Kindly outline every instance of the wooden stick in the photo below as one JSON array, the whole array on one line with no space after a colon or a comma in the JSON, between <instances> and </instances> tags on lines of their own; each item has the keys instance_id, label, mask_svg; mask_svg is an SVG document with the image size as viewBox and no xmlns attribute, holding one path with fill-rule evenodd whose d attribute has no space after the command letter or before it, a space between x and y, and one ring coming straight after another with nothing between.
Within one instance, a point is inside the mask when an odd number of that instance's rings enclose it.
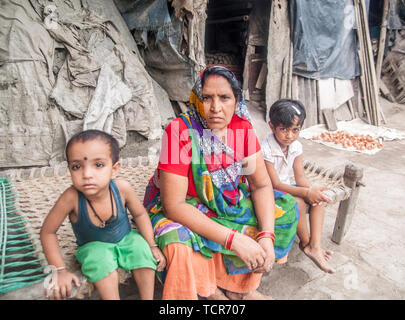
<instances>
[{"instance_id":1,"label":"wooden stick","mask_svg":"<svg viewBox=\"0 0 405 320\"><path fill-rule=\"evenodd\" d=\"M243 74L243 90L244 92L249 90L249 85L250 67L250 56L254 53L255 49L256 48L248 43L245 56L245 60ZM245 98L246 100L250 100L246 97Z\"/></svg>"},{"instance_id":2,"label":"wooden stick","mask_svg":"<svg viewBox=\"0 0 405 320\"><path fill-rule=\"evenodd\" d=\"M354 0L355 4L355 10L357 26L357 34L359 45L358 56L361 69L360 79L362 95L362 99L365 113L369 124L373 124L371 120L370 110L369 103L368 92L366 84L366 68L363 55L365 51L364 50L363 35L363 31L360 17L359 6L358 2Z\"/></svg>"},{"instance_id":3,"label":"wooden stick","mask_svg":"<svg viewBox=\"0 0 405 320\"><path fill-rule=\"evenodd\" d=\"M296 75L292 75L292 99L297 100L299 99L299 95L298 80L298 76Z\"/></svg>"},{"instance_id":4,"label":"wooden stick","mask_svg":"<svg viewBox=\"0 0 405 320\"><path fill-rule=\"evenodd\" d=\"M292 77L293 59L293 42L291 41L290 43L289 58L288 72L287 87L287 94L288 98L292 99Z\"/></svg>"},{"instance_id":5,"label":"wooden stick","mask_svg":"<svg viewBox=\"0 0 405 320\"><path fill-rule=\"evenodd\" d=\"M283 59L282 70L281 84L280 93L280 98L287 98L287 89L288 71L288 62L287 60L288 56Z\"/></svg>"},{"instance_id":6,"label":"wooden stick","mask_svg":"<svg viewBox=\"0 0 405 320\"><path fill-rule=\"evenodd\" d=\"M233 17L221 19L206 20L206 24L217 24L230 22L239 21L248 21L249 19L249 15L244 15L240 16Z\"/></svg>"},{"instance_id":7,"label":"wooden stick","mask_svg":"<svg viewBox=\"0 0 405 320\"><path fill-rule=\"evenodd\" d=\"M378 83L380 82L381 69L384 53L386 36L387 26L387 17L389 4L389 0L384 0L384 5L383 9L382 22L380 31L380 35L378 53L376 65L376 75Z\"/></svg>"},{"instance_id":8,"label":"wooden stick","mask_svg":"<svg viewBox=\"0 0 405 320\"><path fill-rule=\"evenodd\" d=\"M258 89L262 89L263 87L263 85L267 75L267 64L265 63L263 63L261 67L257 81L255 87Z\"/></svg>"},{"instance_id":9,"label":"wooden stick","mask_svg":"<svg viewBox=\"0 0 405 320\"><path fill-rule=\"evenodd\" d=\"M352 116L352 119L355 119L355 115L353 107L353 104L351 98L347 101L347 102L350 112Z\"/></svg>"},{"instance_id":10,"label":"wooden stick","mask_svg":"<svg viewBox=\"0 0 405 320\"><path fill-rule=\"evenodd\" d=\"M366 16L367 11L365 5L364 0L359 0L360 2L362 14L362 19L364 27L367 52L368 63L369 67L368 70L370 73L370 85L371 95L373 102L373 106L376 114L375 118L377 127L380 125L380 120L379 116L382 115L385 122L385 118L380 107L378 96L379 96L379 92L375 69L374 66L374 61L370 36L367 15Z\"/></svg>"},{"instance_id":11,"label":"wooden stick","mask_svg":"<svg viewBox=\"0 0 405 320\"><path fill-rule=\"evenodd\" d=\"M359 1L359 16L361 36L362 36L363 60L365 78L365 82L368 102L371 121L371 125L376 125L377 122L375 108L375 101L373 97L371 82L370 68L375 68L370 66L370 51L372 56L372 50L368 47L367 36L367 32L365 24L365 18L364 20L365 12L362 6L361 0L357 0ZM373 64L373 60L371 63Z\"/></svg>"}]
</instances>

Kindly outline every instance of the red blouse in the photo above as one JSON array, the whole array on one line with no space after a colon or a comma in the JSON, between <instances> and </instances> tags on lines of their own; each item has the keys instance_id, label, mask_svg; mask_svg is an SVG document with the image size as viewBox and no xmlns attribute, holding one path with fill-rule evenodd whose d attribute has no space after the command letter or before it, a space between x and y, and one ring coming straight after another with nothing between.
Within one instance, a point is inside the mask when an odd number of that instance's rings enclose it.
<instances>
[{"instance_id":1,"label":"red blouse","mask_svg":"<svg viewBox=\"0 0 405 320\"><path fill-rule=\"evenodd\" d=\"M191 142L188 131L188 127L181 118L175 118L166 128L162 140L162 144L159 162L158 169L177 174L183 176L188 177L188 189L187 194L193 196L197 196L191 168ZM207 165L210 171L220 167L225 168L236 161L240 161L244 158L260 151L260 145L254 130L249 121L242 119L234 114L230 123L227 127L227 145L236 153L232 156L222 153L221 161L215 161L213 154L210 161L206 159Z\"/></svg>"}]
</instances>

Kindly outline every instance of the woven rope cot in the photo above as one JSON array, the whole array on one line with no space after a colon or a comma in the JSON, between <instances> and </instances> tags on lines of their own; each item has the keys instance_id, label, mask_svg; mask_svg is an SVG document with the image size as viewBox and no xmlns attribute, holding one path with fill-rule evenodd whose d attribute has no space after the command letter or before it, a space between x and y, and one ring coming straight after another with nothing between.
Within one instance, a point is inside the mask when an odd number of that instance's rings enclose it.
<instances>
[{"instance_id":1,"label":"woven rope cot","mask_svg":"<svg viewBox=\"0 0 405 320\"><path fill-rule=\"evenodd\" d=\"M35 236L35 232L29 230L26 217L18 212L16 205L16 191L8 178L0 178L0 275L0 294L25 287L34 284L43 280L44 276L42 262L44 258L39 256L40 250L38 249L39 239Z\"/></svg>"},{"instance_id":2,"label":"woven rope cot","mask_svg":"<svg viewBox=\"0 0 405 320\"><path fill-rule=\"evenodd\" d=\"M341 169L331 168L327 168L321 167L314 163L309 161L304 161L304 167L307 178L310 180L312 185L324 185L328 187L328 190L324 191L325 195L332 199L332 203L348 199L351 194L351 188L345 185L344 180L344 171Z\"/></svg>"},{"instance_id":3,"label":"woven rope cot","mask_svg":"<svg viewBox=\"0 0 405 320\"><path fill-rule=\"evenodd\" d=\"M335 243L340 244L348 230L354 213L360 189L360 186L364 186L364 183L361 181L363 177L363 169L354 164L349 163L345 165L344 170L333 168L326 168L319 166L313 162L305 161L304 164L304 169L306 174L312 185L325 185L329 189L323 192L332 200L331 204L339 203L338 211L336 216L332 239Z\"/></svg>"},{"instance_id":4,"label":"woven rope cot","mask_svg":"<svg viewBox=\"0 0 405 320\"><path fill-rule=\"evenodd\" d=\"M54 167L49 167L9 170L0 172L0 177L4 176L11 180L18 194L17 201L18 212L27 218L27 226L38 239L42 222L62 192L72 184L66 161ZM346 176L347 166L344 173L322 168L311 162L304 162L304 168L308 178L314 184L323 184L329 187L327 194L335 202L340 201L341 203L352 202L354 186L350 187ZM156 167L156 161L140 157L134 158L121 159L121 167L117 176L130 182L134 188L140 200L143 200L146 186ZM77 247L70 222L67 218L57 232L60 249L67 268L73 272L80 275L80 267L75 257ZM81 298L92 293L92 285L83 281L82 287L73 294L77 298ZM36 242L34 249L42 267L46 265L40 242ZM129 274L119 269L121 283L125 282ZM340 243L341 238L334 242ZM343 220L343 230L345 222ZM338 211L337 222L339 217Z\"/></svg>"}]
</instances>

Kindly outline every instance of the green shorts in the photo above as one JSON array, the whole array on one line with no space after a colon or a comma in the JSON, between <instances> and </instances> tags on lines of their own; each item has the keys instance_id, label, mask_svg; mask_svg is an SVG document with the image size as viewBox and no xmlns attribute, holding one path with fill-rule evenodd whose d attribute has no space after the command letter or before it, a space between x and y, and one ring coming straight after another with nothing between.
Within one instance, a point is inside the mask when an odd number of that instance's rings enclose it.
<instances>
[{"instance_id":1,"label":"green shorts","mask_svg":"<svg viewBox=\"0 0 405 320\"><path fill-rule=\"evenodd\" d=\"M96 282L102 279L119 267L127 271L140 268L150 268L156 270L157 266L157 262L153 256L150 248L145 239L133 229L123 239L116 243L112 243L97 241L89 242L79 247L75 256L81 265L82 273L88 278L90 282Z\"/></svg>"}]
</instances>

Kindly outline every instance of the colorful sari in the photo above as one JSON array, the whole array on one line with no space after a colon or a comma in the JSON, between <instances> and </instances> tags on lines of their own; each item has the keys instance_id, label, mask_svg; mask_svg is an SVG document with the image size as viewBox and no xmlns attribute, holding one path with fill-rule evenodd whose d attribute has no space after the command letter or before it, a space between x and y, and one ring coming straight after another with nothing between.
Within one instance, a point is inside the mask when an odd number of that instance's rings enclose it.
<instances>
[{"instance_id":1,"label":"colorful sari","mask_svg":"<svg viewBox=\"0 0 405 320\"><path fill-rule=\"evenodd\" d=\"M242 171L242 161L231 148L216 137L213 133L209 131L202 113L201 85L198 81L193 89L190 99L191 105L190 110L180 115L181 120L186 124L191 142L191 167L193 180L198 196L185 201L198 209L210 218L218 223L255 239L258 232L257 225L258 225L247 180ZM156 241L161 249L170 243L177 242L187 245L207 258L212 258L213 252L220 252L228 274L235 274L251 272L238 256L232 251L228 250L221 244L216 243L199 235L182 225L165 217L160 200L160 192L156 183L156 173L150 180L145 192L144 205L149 213L154 230ZM276 259L284 257L290 249L296 234L296 228L298 220L298 208L295 200L291 195L275 190L274 194L276 206L275 232L276 240L274 244ZM241 119L250 120L244 100L240 99L235 112ZM234 161L230 164L222 164L222 157L223 153Z\"/></svg>"}]
</instances>

